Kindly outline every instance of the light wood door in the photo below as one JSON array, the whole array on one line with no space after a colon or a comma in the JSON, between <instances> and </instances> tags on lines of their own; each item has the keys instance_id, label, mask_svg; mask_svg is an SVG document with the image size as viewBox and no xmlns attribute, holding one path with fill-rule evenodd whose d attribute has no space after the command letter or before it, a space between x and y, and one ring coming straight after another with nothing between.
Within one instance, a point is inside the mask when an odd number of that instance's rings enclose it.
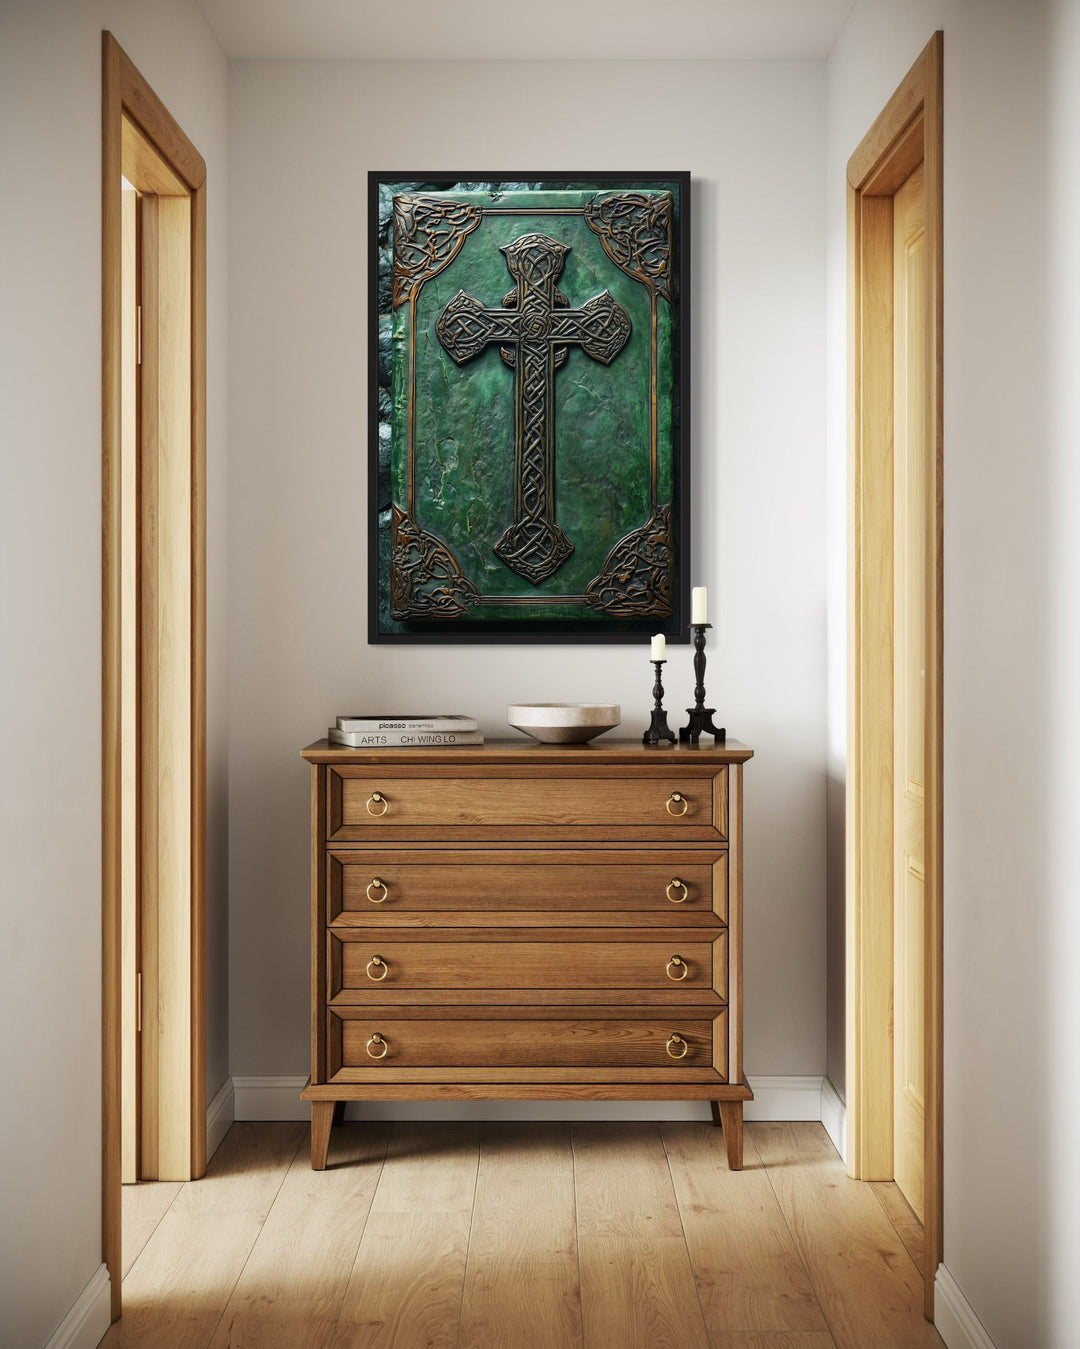
<instances>
[{"instance_id":1,"label":"light wood door","mask_svg":"<svg viewBox=\"0 0 1080 1349\"><path fill-rule=\"evenodd\" d=\"M893 215L894 359L894 508L893 556L894 604L893 944L894 1022L894 1177L920 1220L923 1214L925 1079L924 956L926 896L925 876L926 598L927 505L929 426L927 391L928 324L924 176L921 164L895 193Z\"/></svg>"}]
</instances>

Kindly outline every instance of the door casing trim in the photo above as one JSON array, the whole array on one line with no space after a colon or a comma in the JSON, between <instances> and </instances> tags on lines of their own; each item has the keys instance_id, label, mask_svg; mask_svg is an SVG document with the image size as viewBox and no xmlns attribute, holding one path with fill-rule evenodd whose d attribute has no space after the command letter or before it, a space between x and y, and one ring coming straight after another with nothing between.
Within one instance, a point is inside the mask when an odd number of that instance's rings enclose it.
<instances>
[{"instance_id":1,"label":"door casing trim","mask_svg":"<svg viewBox=\"0 0 1080 1349\"><path fill-rule=\"evenodd\" d=\"M121 499L121 173L142 190L158 193L181 190L190 200L190 592L190 809L190 957L185 976L190 996L190 1070L187 1109L190 1120L190 1175L198 1178L205 1169L206 1127L205 1099L204 940L206 697L205 601L206 220L206 163L110 33L102 33L102 893L102 1244L111 1286L111 1312L114 1320L121 1311L121 807ZM168 169L155 179L153 166L138 163L138 138L124 133L132 123Z\"/></svg>"},{"instance_id":2,"label":"door casing trim","mask_svg":"<svg viewBox=\"0 0 1080 1349\"><path fill-rule=\"evenodd\" d=\"M925 1043L926 1082L924 1306L932 1320L935 1274L942 1255L942 967L943 407L943 33L936 32L850 158L847 168L849 489L849 631L846 859L846 1115L848 1173L863 1180L892 1177L892 718L892 414L892 195L920 162L925 168L929 339L927 387L931 465L927 489L927 597Z\"/></svg>"}]
</instances>

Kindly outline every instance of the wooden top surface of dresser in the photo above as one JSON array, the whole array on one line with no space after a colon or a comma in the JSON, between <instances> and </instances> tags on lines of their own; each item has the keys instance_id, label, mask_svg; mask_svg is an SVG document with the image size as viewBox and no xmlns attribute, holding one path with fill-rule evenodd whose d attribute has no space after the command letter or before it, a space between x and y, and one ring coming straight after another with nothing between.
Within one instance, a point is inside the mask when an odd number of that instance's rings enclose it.
<instances>
[{"instance_id":1,"label":"wooden top surface of dresser","mask_svg":"<svg viewBox=\"0 0 1080 1349\"><path fill-rule=\"evenodd\" d=\"M353 749L332 744L325 737L304 748L301 755L310 762L325 764L465 764L506 762L560 765L606 765L613 766L685 764L695 760L704 765L744 763L755 751L733 738L715 745L709 736L696 745L686 744L646 746L639 740L601 738L583 745L543 744L522 738L489 741L481 746L433 746L366 748Z\"/></svg>"}]
</instances>

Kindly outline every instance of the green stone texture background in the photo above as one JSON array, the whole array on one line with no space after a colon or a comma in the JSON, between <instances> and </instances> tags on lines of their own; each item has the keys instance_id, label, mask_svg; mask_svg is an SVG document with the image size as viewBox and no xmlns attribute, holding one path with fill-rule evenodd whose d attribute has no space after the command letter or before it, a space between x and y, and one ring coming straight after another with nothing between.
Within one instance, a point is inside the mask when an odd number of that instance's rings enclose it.
<instances>
[{"instance_id":1,"label":"green stone texture background","mask_svg":"<svg viewBox=\"0 0 1080 1349\"><path fill-rule=\"evenodd\" d=\"M432 194L523 212L511 215L485 215L449 266L425 283L417 300L415 504L416 522L445 541L481 594L529 596L530 605L478 605L468 617L520 623L541 620L596 622L603 614L582 604L542 603L546 595L582 595L619 539L645 522L649 513L649 373L650 291L610 261L582 215L536 215L536 207L576 206L629 187L622 185L585 191L458 191ZM557 287L576 309L606 289L628 311L633 329L624 348L607 367L570 343L567 361L555 376L555 497L557 522L576 546L573 555L539 587L510 570L491 549L514 516L514 375L494 345L459 367L434 334L437 315L460 288L493 309L514 286L500 247L527 233L544 233L570 247ZM390 388L380 379L380 439L381 481L400 505L406 504L406 424L409 304L389 312L390 218L392 194L412 186L385 186L380 214L385 268L380 268L380 367L390 364ZM671 350L679 316L666 300L657 305L658 369L658 502L673 500L678 449L677 388ZM379 551L385 558L380 594L383 631L408 631L386 613L389 537ZM380 492L380 525L387 536L389 502Z\"/></svg>"}]
</instances>

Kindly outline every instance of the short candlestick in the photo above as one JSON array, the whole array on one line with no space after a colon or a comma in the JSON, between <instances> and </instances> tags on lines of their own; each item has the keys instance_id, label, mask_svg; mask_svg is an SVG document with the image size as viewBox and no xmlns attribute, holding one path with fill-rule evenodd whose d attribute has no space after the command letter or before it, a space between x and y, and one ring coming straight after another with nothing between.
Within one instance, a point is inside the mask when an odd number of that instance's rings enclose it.
<instances>
[{"instance_id":1,"label":"short candlestick","mask_svg":"<svg viewBox=\"0 0 1080 1349\"><path fill-rule=\"evenodd\" d=\"M689 720L687 725L679 730L679 742L697 743L702 733L712 733L716 742L726 741L726 729L716 727L713 721L715 709L703 706L706 694L704 679L706 665L705 646L706 642L705 631L712 625L707 623L698 624L692 623L693 643L695 649L694 666L696 681L694 692L696 706L687 709Z\"/></svg>"},{"instance_id":2,"label":"short candlestick","mask_svg":"<svg viewBox=\"0 0 1080 1349\"><path fill-rule=\"evenodd\" d=\"M651 715L651 725L642 736L643 744L659 744L662 740L675 742L675 735L668 726L666 712L662 705L663 694L662 673L663 660L652 660L656 670L655 682L653 690L654 706Z\"/></svg>"}]
</instances>

